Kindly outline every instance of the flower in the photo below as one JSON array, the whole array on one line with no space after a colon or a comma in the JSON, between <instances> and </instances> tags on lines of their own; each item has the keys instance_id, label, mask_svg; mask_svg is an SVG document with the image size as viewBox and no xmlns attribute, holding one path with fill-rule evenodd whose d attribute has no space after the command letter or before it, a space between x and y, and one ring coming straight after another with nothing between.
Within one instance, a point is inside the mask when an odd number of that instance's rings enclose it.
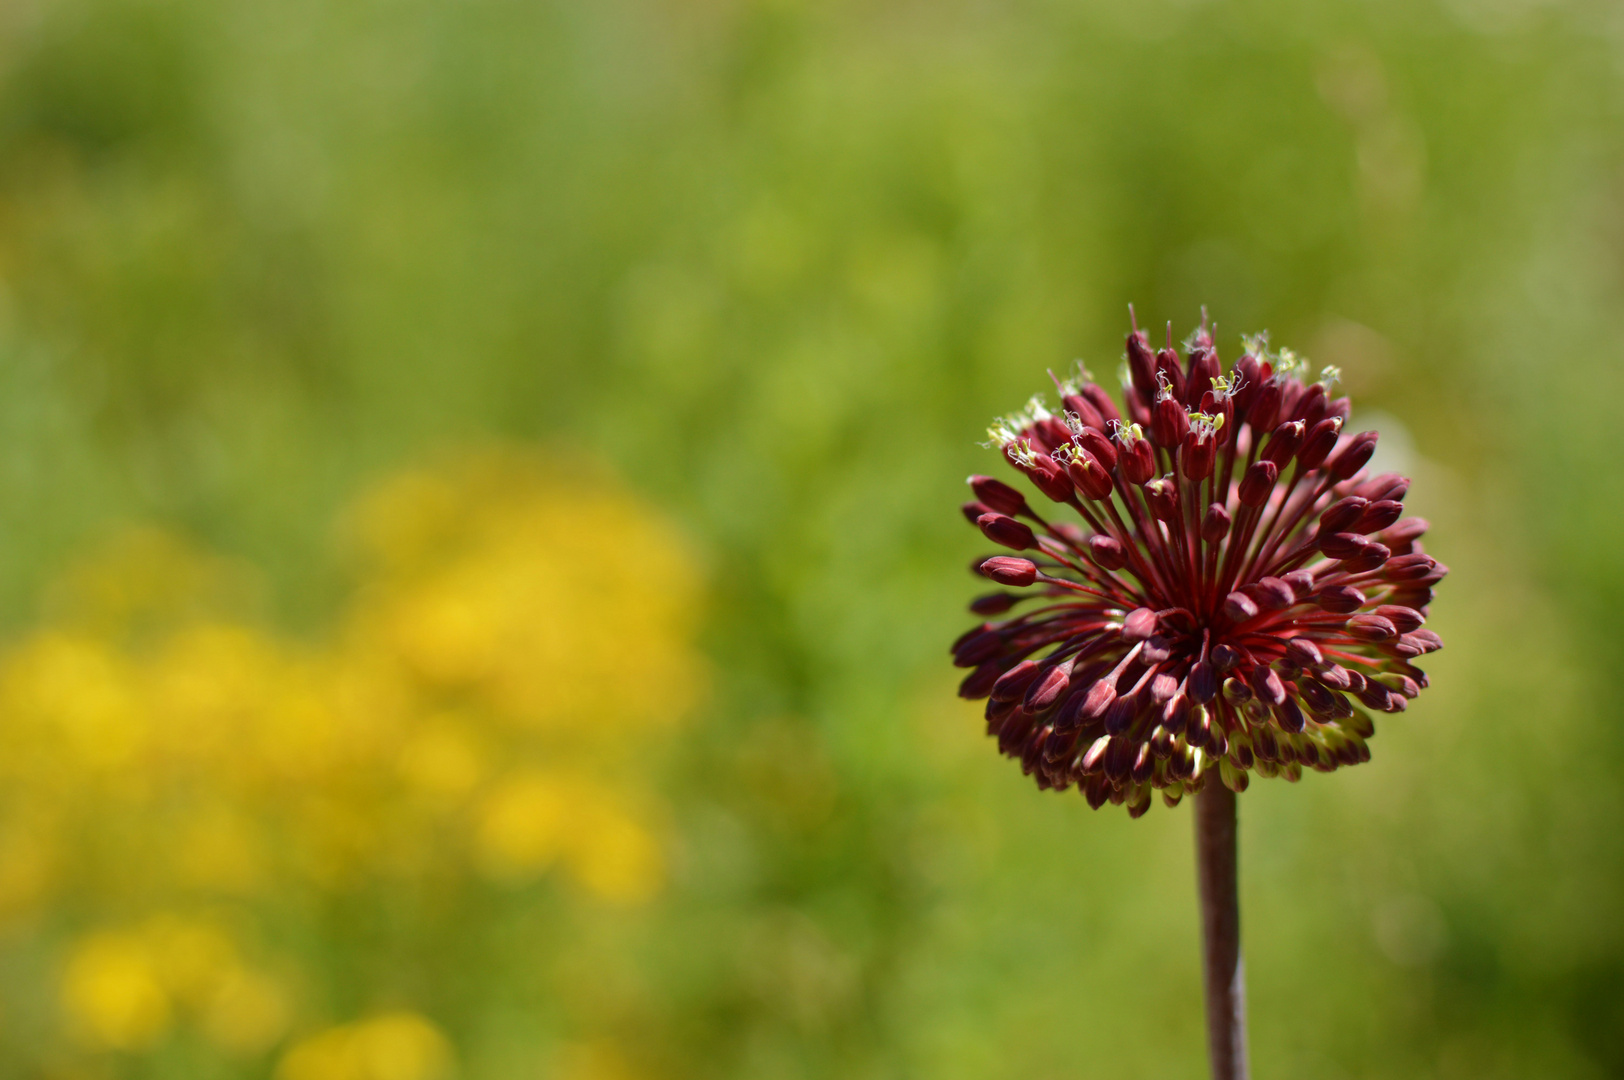
<instances>
[{"instance_id":1,"label":"flower","mask_svg":"<svg viewBox=\"0 0 1624 1080\"><path fill-rule=\"evenodd\" d=\"M1127 339L1122 411L1083 369L1059 387L1063 412L1051 414L1040 398L990 428L991 445L1048 500L1068 506L1083 522L1046 519L1014 486L976 475L964 515L995 543L1019 553L976 560L975 572L1015 591L988 592L969 606L985 619L953 643L955 664L972 670L959 689L966 699L986 699L987 730L1042 788L1079 787L1093 808L1111 802L1142 815L1157 788L1169 807L1202 786L1215 767L1228 788L1244 791L1251 771L1296 781L1305 765L1323 772L1368 760L1373 711L1401 712L1428 682L1413 660L1443 644L1423 623L1446 568L1421 550L1426 520L1402 516L1407 478L1367 473L1378 434L1341 435L1350 401L1329 396L1336 369L1305 385L1306 362L1288 350L1269 351L1265 334L1246 341L1247 351L1225 375L1205 319L1186 344L1184 364L1171 346L1155 353L1137 325Z\"/></svg>"}]
</instances>

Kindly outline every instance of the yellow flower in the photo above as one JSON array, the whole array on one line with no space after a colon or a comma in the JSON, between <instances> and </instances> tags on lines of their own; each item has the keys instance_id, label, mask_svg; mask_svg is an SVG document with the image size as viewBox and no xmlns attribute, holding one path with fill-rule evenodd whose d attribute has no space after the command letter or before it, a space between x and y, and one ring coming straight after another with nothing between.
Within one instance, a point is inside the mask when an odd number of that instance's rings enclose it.
<instances>
[{"instance_id":1,"label":"yellow flower","mask_svg":"<svg viewBox=\"0 0 1624 1080\"><path fill-rule=\"evenodd\" d=\"M435 1080L450 1073L452 1060L450 1044L434 1025L418 1014L403 1012L386 1014L351 1024L333 1027L303 1040L290 1049L276 1068L276 1080Z\"/></svg>"}]
</instances>

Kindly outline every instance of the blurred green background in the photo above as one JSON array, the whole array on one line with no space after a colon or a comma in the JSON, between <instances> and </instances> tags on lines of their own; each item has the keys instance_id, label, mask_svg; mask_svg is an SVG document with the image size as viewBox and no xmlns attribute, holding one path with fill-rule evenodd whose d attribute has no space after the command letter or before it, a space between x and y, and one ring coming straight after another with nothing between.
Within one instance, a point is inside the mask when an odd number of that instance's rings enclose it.
<instances>
[{"instance_id":1,"label":"blurred green background","mask_svg":"<svg viewBox=\"0 0 1624 1080\"><path fill-rule=\"evenodd\" d=\"M795 0L285 0L11 0L0 8L0 623L7 636L0 840L0 1071L13 1076L374 1080L715 1077L1198 1077L1204 1069L1188 809L1128 818L1035 788L985 740L947 662L983 543L958 516L965 474L992 469L980 431L1078 356L1108 379L1120 355L1127 305L1183 335L1208 305L1227 360L1251 330L1343 368L1359 421L1379 427L1445 562L1432 690L1381 728L1367 767L1253 786L1242 801L1242 899L1258 1077L1624 1077L1624 777L1616 673L1623 668L1624 22L1615 4L1554 0L799 2ZM310 768L218 730L290 731L270 698L331 702L358 678L405 719ZM497 671L473 645L511 583L559 571L610 592L501 611L529 651ZM603 784L602 845L525 831L556 810L559 761ZM207 804L226 816L186 872L164 870ZM541 772L490 781L511 752ZM246 834L267 855L227 874ZM157 752L113 750L134 723Z\"/></svg>"}]
</instances>

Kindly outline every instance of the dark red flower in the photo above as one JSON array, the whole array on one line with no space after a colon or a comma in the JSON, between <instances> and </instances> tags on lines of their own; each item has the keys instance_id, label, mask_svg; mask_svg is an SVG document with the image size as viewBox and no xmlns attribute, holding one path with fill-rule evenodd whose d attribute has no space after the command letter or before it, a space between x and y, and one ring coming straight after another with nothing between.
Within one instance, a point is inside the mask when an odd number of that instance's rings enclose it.
<instances>
[{"instance_id":1,"label":"dark red flower","mask_svg":"<svg viewBox=\"0 0 1624 1080\"><path fill-rule=\"evenodd\" d=\"M1305 766L1323 771L1368 760L1373 711L1398 712L1428 683L1413 660L1442 646L1436 634L1421 627L1446 568L1421 550L1426 521L1400 516L1409 481L1393 474L1367 475L1377 433L1342 436L1350 402L1329 396L1335 370L1305 386L1301 359L1256 338L1226 376L1204 322L1179 358L1171 347L1154 353L1137 327L1128 339L1121 411L1086 375L1061 385L1061 413L1053 415L1038 398L991 429L992 446L1050 502L1064 504L1085 524L1047 520L1014 488L983 476L970 478L978 500L964 512L989 538L1030 557L994 556L976 561L978 573L1021 591L981 595L971 611L1001 618L974 626L954 644L955 662L972 670L960 688L968 698L987 698L988 731L1043 789L1078 786L1093 807L1112 801L1142 815L1158 788L1169 806L1201 786L1216 767L1224 784L1244 791L1250 772L1296 780Z\"/></svg>"}]
</instances>

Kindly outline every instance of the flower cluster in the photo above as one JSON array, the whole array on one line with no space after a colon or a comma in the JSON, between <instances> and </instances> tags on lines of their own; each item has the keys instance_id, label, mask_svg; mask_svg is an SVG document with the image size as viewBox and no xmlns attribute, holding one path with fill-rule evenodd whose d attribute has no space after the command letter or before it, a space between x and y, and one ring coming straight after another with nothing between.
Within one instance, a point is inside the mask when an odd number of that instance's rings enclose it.
<instances>
[{"instance_id":1,"label":"flower cluster","mask_svg":"<svg viewBox=\"0 0 1624 1080\"><path fill-rule=\"evenodd\" d=\"M992 445L1049 500L1071 508L1083 524L1042 517L1020 491L990 476L969 478L975 497L963 512L991 541L1023 554L977 559L974 571L1008 588L976 598L970 610L986 618L953 643L955 664L972 670L959 689L964 698L985 699L988 731L1042 788L1078 787L1094 808L1111 801L1140 816L1158 788L1169 806L1201 787L1215 767L1232 790L1245 790L1250 772L1298 780L1303 766L1325 771L1368 760L1373 711L1398 712L1428 684L1414 659L1442 647L1439 637L1422 626L1445 567L1421 550L1427 521L1402 515L1408 480L1395 474L1367 475L1377 433L1342 436L1350 401L1330 396L1336 370L1305 384L1303 360L1256 337L1226 376L1204 319L1181 358L1171 346L1155 352L1137 326L1127 339L1122 410L1085 372L1059 386L1063 412L1051 414L1039 399L991 428Z\"/></svg>"}]
</instances>

